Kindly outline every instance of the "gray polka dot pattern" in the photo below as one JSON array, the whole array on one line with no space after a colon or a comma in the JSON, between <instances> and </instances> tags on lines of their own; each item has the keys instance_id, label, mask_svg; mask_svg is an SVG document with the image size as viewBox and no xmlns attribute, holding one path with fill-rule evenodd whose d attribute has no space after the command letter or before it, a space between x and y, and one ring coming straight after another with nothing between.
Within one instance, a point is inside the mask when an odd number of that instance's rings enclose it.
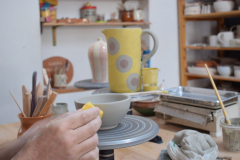
<instances>
[{"instance_id":1,"label":"gray polka dot pattern","mask_svg":"<svg viewBox=\"0 0 240 160\"><path fill-rule=\"evenodd\" d=\"M127 86L130 90L135 91L138 89L140 82L140 78L138 74L137 73L133 73L129 75L126 82L127 84Z\"/></svg>"},{"instance_id":2,"label":"gray polka dot pattern","mask_svg":"<svg viewBox=\"0 0 240 160\"><path fill-rule=\"evenodd\" d=\"M115 55L119 52L120 46L119 42L114 38L112 37L111 36L108 40L107 47L108 45L108 53L111 55Z\"/></svg>"},{"instance_id":3,"label":"gray polka dot pattern","mask_svg":"<svg viewBox=\"0 0 240 160\"><path fill-rule=\"evenodd\" d=\"M125 73L129 71L130 70L131 70L133 63L133 62L132 58L126 55L122 55L118 57L116 61L116 66L119 72L120 71L121 73Z\"/></svg>"}]
</instances>

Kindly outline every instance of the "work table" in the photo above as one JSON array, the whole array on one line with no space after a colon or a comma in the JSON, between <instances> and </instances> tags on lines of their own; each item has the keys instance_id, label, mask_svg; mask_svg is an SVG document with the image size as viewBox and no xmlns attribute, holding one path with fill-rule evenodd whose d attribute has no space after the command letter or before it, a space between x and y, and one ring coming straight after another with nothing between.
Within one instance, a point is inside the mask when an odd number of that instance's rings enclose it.
<instances>
[{"instance_id":1,"label":"work table","mask_svg":"<svg viewBox=\"0 0 240 160\"><path fill-rule=\"evenodd\" d=\"M190 129L186 127L174 124L169 124L169 123L164 125L159 123L159 119L154 116L150 116L152 117L146 117L155 121L159 126L159 131L158 135L162 137L163 141L163 143L162 144L158 144L150 142L147 142L136 146L125 148L119 149L115 149L115 159L118 160L129 160L131 159L136 160L134 159L141 160L158 160L161 150L167 148L167 143L173 138L175 133L181 130L186 129ZM16 122L14 123L0 125L0 144L16 139L17 133L20 126L20 122ZM240 153L236 153L225 151L223 148L223 142L222 137L217 137L219 138L213 138L217 144L218 146L219 152L218 156L232 157L233 160L235 160L239 159L240 155ZM141 115L135 111L133 111L134 116L135 115ZM207 133L204 131L199 131L205 133Z\"/></svg>"}]
</instances>

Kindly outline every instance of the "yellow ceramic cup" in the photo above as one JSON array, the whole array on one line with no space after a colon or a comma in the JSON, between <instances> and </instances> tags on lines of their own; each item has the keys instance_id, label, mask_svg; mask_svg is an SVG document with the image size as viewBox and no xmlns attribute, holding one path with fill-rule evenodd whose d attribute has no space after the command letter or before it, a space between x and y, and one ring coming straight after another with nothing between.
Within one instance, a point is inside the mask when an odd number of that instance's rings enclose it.
<instances>
[{"instance_id":1,"label":"yellow ceramic cup","mask_svg":"<svg viewBox=\"0 0 240 160\"><path fill-rule=\"evenodd\" d=\"M154 55L157 50L158 46L158 42L157 38L154 33L149 30L143 30L140 28L128 28L124 29L107 29L102 31L106 36L108 51L108 68L109 84L111 92L121 93L136 92L141 90L141 69L148 60ZM154 46L151 53L141 62L141 35L145 33L151 35L154 41Z\"/></svg>"},{"instance_id":2,"label":"yellow ceramic cup","mask_svg":"<svg viewBox=\"0 0 240 160\"><path fill-rule=\"evenodd\" d=\"M143 86L143 90L145 91L149 91L158 90L158 68L143 68L142 71Z\"/></svg>"}]
</instances>

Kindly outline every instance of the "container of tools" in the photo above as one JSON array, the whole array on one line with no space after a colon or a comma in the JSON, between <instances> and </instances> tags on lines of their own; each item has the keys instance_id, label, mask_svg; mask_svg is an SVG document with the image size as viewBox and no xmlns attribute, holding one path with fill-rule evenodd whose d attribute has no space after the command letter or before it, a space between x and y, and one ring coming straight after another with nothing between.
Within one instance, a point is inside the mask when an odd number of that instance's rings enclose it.
<instances>
[{"instance_id":1,"label":"container of tools","mask_svg":"<svg viewBox=\"0 0 240 160\"><path fill-rule=\"evenodd\" d=\"M32 83L32 91L28 90L23 84L22 88L22 97L23 103L22 101L23 107L23 111L21 108L15 97L12 93L10 90L10 92L19 109L21 113L17 115L21 122L21 125L17 136L18 138L35 123L41 120L45 119L50 118L53 113L52 110L52 105L57 97L57 93L52 91L50 83L51 79L47 79L48 87L47 85L46 92L43 92L43 86L40 82L37 86L37 72L33 72Z\"/></svg>"},{"instance_id":2,"label":"container of tools","mask_svg":"<svg viewBox=\"0 0 240 160\"><path fill-rule=\"evenodd\" d=\"M53 113L48 114L48 115L37 117L23 117L25 116L21 113L19 113L18 116L19 120L20 118L21 125L19 129L17 137L19 138L22 134L30 128L33 124L37 122L45 119L49 119L50 121L51 117L51 116Z\"/></svg>"},{"instance_id":3,"label":"container of tools","mask_svg":"<svg viewBox=\"0 0 240 160\"><path fill-rule=\"evenodd\" d=\"M66 82L67 77L66 74L54 74L54 87L57 88L66 88L67 83Z\"/></svg>"},{"instance_id":4,"label":"container of tools","mask_svg":"<svg viewBox=\"0 0 240 160\"><path fill-rule=\"evenodd\" d=\"M67 82L67 77L66 73L68 70L68 61L67 59L65 64L61 66L57 65L55 66L54 79L54 87L57 88L66 88Z\"/></svg>"}]
</instances>

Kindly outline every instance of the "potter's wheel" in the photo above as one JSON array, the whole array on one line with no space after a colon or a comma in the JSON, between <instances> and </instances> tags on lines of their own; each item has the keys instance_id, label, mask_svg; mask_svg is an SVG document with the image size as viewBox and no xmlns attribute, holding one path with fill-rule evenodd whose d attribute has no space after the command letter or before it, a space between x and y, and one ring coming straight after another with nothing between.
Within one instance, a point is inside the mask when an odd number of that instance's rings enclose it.
<instances>
[{"instance_id":1,"label":"potter's wheel","mask_svg":"<svg viewBox=\"0 0 240 160\"><path fill-rule=\"evenodd\" d=\"M104 130L98 131L99 142L98 146L100 150L105 150L121 148L128 147L140 144L148 141L155 137L158 133L159 132L159 128L157 124L153 121L147 118L131 115L126 115L125 117L118 126L118 127L108 130Z\"/></svg>"},{"instance_id":2,"label":"potter's wheel","mask_svg":"<svg viewBox=\"0 0 240 160\"><path fill-rule=\"evenodd\" d=\"M82 80L77 82L76 81L74 85L76 88L89 89L96 89L109 87L109 83L94 83L93 84L92 79L86 79L88 80Z\"/></svg>"},{"instance_id":3,"label":"potter's wheel","mask_svg":"<svg viewBox=\"0 0 240 160\"><path fill-rule=\"evenodd\" d=\"M138 101L149 100L154 99L159 97L159 95L154 95L148 94L150 95L137 95L131 96L131 101L134 102ZM100 94L109 93L113 93L115 92L111 92L110 88L103 88L95 90L92 94L94 95L95 94ZM125 93L120 93L123 94Z\"/></svg>"}]
</instances>

